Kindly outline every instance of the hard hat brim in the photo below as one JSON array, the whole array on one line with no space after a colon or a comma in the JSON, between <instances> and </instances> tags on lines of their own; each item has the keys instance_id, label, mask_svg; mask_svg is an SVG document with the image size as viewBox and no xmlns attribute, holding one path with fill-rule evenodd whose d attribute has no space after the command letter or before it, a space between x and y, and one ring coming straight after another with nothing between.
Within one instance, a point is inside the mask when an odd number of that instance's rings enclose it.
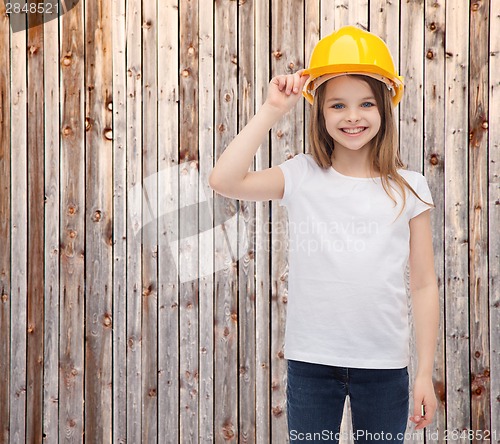
<instances>
[{"instance_id":1,"label":"hard hat brim","mask_svg":"<svg viewBox=\"0 0 500 444\"><path fill-rule=\"evenodd\" d=\"M338 64L318 67L304 70L302 75L310 75L304 87L303 92L304 96L309 103L313 104L314 100L314 96L311 91L310 88L315 79L324 75L339 74L337 75L356 74L361 74L365 73L368 75L373 74L384 77L390 81L394 88L395 93L392 98L393 106L397 106L402 97L404 89L403 77L392 74L377 66L372 65L354 64Z\"/></svg>"}]
</instances>

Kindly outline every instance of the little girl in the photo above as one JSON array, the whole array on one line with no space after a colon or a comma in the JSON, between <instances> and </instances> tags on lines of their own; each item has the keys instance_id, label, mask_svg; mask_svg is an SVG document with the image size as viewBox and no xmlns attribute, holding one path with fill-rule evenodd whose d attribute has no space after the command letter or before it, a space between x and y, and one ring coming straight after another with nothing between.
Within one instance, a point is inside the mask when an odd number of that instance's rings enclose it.
<instances>
[{"instance_id":1,"label":"little girl","mask_svg":"<svg viewBox=\"0 0 500 444\"><path fill-rule=\"evenodd\" d=\"M242 200L256 201L277 199L287 208L289 232L289 288L284 352L288 366L287 389L287 415L290 442L338 442L345 397L350 397L354 441L358 443L379 442L403 443L409 411L409 336L407 303L404 279L406 264L410 266L410 286L418 359L418 366L413 387L413 413L410 418L420 430L431 423L437 405L432 378L439 314L438 290L434 268L430 213L433 203L425 177L417 172L406 170L399 156L393 110L403 95L403 79L396 74L389 50L379 37L350 25L322 39L314 49L309 67L292 75L281 75L271 79L266 100L258 112L221 155L209 178L210 186L221 195ZM255 153L273 125L297 104L302 93L312 105L310 124L310 148L277 166L260 171L249 171Z\"/></svg>"}]
</instances>

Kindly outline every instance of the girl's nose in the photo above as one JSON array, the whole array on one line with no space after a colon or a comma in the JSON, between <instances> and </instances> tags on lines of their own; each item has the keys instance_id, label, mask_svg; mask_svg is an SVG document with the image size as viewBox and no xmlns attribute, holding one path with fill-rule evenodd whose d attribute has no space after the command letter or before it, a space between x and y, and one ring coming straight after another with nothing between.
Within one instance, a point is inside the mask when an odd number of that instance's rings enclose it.
<instances>
[{"instance_id":1,"label":"girl's nose","mask_svg":"<svg viewBox=\"0 0 500 444\"><path fill-rule=\"evenodd\" d=\"M352 109L348 111L347 120L350 122L356 122L360 119L358 111L356 109Z\"/></svg>"}]
</instances>

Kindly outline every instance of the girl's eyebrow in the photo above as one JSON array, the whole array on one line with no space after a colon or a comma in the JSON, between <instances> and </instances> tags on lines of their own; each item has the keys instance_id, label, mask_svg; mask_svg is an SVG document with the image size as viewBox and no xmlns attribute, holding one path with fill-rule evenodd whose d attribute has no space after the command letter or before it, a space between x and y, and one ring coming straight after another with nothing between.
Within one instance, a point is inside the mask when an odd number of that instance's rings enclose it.
<instances>
[{"instance_id":1,"label":"girl's eyebrow","mask_svg":"<svg viewBox=\"0 0 500 444\"><path fill-rule=\"evenodd\" d=\"M330 98L326 100L326 102L335 101L341 101L346 100L343 98ZM375 100L375 98L371 96L370 97L366 97L359 100L361 101L368 100Z\"/></svg>"}]
</instances>

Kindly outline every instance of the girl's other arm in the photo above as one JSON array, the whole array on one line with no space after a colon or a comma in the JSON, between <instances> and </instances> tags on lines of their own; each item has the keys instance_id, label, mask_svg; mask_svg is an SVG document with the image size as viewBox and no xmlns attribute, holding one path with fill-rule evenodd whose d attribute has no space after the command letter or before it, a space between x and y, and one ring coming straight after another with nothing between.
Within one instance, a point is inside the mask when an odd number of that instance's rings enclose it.
<instances>
[{"instance_id":1,"label":"girl's other arm","mask_svg":"<svg viewBox=\"0 0 500 444\"><path fill-rule=\"evenodd\" d=\"M301 76L302 70L292 75L277 76L271 80L265 102L257 113L228 146L219 158L209 177L209 186L223 196L244 200L255 201L278 199L282 199L284 188L284 175L278 166L255 172L249 171L255 154L272 127L279 119L295 106L301 96L301 91L308 76Z\"/></svg>"},{"instance_id":2,"label":"girl's other arm","mask_svg":"<svg viewBox=\"0 0 500 444\"><path fill-rule=\"evenodd\" d=\"M426 210L410 220L410 253L409 257L410 271L410 290L411 294L418 360L418 367L414 385L414 411L410 419L417 424L415 428L420 429L425 427L431 423L437 407L437 403L432 380L434 361L439 325L439 296L436 275L435 277L430 211ZM422 418L421 405L425 408L425 416Z\"/></svg>"}]
</instances>

